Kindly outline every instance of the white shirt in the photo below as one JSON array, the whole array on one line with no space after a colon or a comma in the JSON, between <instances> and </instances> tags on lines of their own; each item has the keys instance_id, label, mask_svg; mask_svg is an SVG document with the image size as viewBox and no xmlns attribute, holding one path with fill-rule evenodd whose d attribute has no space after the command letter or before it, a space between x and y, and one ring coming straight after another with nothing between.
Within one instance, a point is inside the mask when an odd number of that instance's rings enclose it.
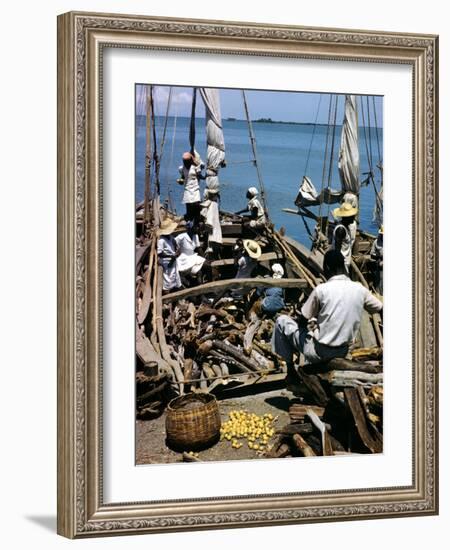
<instances>
[{"instance_id":1,"label":"white shirt","mask_svg":"<svg viewBox=\"0 0 450 550\"><path fill-rule=\"evenodd\" d=\"M340 251L344 257L346 265L350 265L352 256L352 250L356 237L356 232L357 228L356 221L354 221L347 227L342 224L338 224L335 228L333 233L333 237L332 248L336 250L336 232L338 228L343 228L345 231L345 236L341 244Z\"/></svg>"},{"instance_id":2,"label":"white shirt","mask_svg":"<svg viewBox=\"0 0 450 550\"><path fill-rule=\"evenodd\" d=\"M316 340L322 344L330 346L338 346L351 343L355 338L360 326L363 308L370 313L380 312L383 304L361 284L350 280L346 275L338 275L331 278L325 283L320 284L315 288L302 308L301 313L306 319L317 318L318 329L315 335Z\"/></svg>"},{"instance_id":3,"label":"white shirt","mask_svg":"<svg viewBox=\"0 0 450 550\"><path fill-rule=\"evenodd\" d=\"M179 166L179 171L184 179L184 186L183 203L191 203L200 202L200 188L199 183L198 176L201 172L201 167L196 165L192 164L188 170L184 165Z\"/></svg>"},{"instance_id":4,"label":"white shirt","mask_svg":"<svg viewBox=\"0 0 450 550\"><path fill-rule=\"evenodd\" d=\"M265 215L264 210L259 200L255 197L251 198L253 199L250 199L247 206L250 213L255 209L257 209L257 221L265 222Z\"/></svg>"},{"instance_id":5,"label":"white shirt","mask_svg":"<svg viewBox=\"0 0 450 550\"><path fill-rule=\"evenodd\" d=\"M160 257L160 261L163 268L163 290L169 290L173 288L177 288L181 286L181 281L176 261L171 261L171 258ZM170 235L159 237L157 244L157 252L158 256L163 255L168 255L172 256L175 255L177 246L175 239Z\"/></svg>"},{"instance_id":6,"label":"white shirt","mask_svg":"<svg viewBox=\"0 0 450 550\"><path fill-rule=\"evenodd\" d=\"M191 238L187 232L183 232L175 237L175 240L180 250L180 255L178 256L176 261L179 272L186 272L188 271L194 274L200 270L206 260L194 251L199 247L200 243L198 235L194 234Z\"/></svg>"},{"instance_id":7,"label":"white shirt","mask_svg":"<svg viewBox=\"0 0 450 550\"><path fill-rule=\"evenodd\" d=\"M222 244L222 233L219 214L219 209L217 201L213 200L207 200L202 203L203 209L202 207L201 214L205 218L205 223L211 231L208 237L208 242L212 242Z\"/></svg>"}]
</instances>

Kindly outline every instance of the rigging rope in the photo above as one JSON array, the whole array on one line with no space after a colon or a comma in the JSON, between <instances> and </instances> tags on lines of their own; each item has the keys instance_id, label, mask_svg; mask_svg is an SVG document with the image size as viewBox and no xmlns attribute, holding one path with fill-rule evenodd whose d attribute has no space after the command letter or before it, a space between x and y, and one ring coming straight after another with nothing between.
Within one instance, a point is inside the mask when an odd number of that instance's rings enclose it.
<instances>
[{"instance_id":1,"label":"rigging rope","mask_svg":"<svg viewBox=\"0 0 450 550\"><path fill-rule=\"evenodd\" d=\"M268 216L268 210L263 180L259 165L259 163L256 146L256 139L253 130L252 122L251 121L247 102L246 95L244 90L242 90L243 101L248 125L249 137L253 153L254 158L253 162L256 169L259 182L260 192L261 197L263 204L263 206L266 216Z\"/></svg>"},{"instance_id":2,"label":"rigging rope","mask_svg":"<svg viewBox=\"0 0 450 550\"><path fill-rule=\"evenodd\" d=\"M304 171L304 175L307 175L307 173L309 166L310 157L312 149L313 142L315 135L317 126L317 122L320 110L321 103L322 99L322 94L319 94L319 98L318 105L315 118L313 130L311 138L308 152L305 165Z\"/></svg>"},{"instance_id":3,"label":"rigging rope","mask_svg":"<svg viewBox=\"0 0 450 550\"><path fill-rule=\"evenodd\" d=\"M333 124L330 158L328 176L328 192L330 192L331 185L332 169L334 162L334 155L336 132L337 109L338 103L338 94L335 97L335 103L333 120ZM328 201L327 208L327 218L326 222L325 235L328 235L329 216L330 210L330 204Z\"/></svg>"},{"instance_id":4,"label":"rigging rope","mask_svg":"<svg viewBox=\"0 0 450 550\"><path fill-rule=\"evenodd\" d=\"M153 94L153 85L150 89L151 116L152 124L153 146L153 157L155 180L155 187L156 195L159 196L160 194L160 183L159 179L160 163L157 148L156 129L155 116Z\"/></svg>"},{"instance_id":5,"label":"rigging rope","mask_svg":"<svg viewBox=\"0 0 450 550\"><path fill-rule=\"evenodd\" d=\"M172 179L170 176L170 167L172 166L174 155L175 140L177 124L178 110L178 105L176 105L176 111L175 109L173 132L172 139L171 152L168 167L166 172L167 176L166 184L168 191L168 198L169 206L170 210L176 214L175 206L173 202L172 195Z\"/></svg>"},{"instance_id":6,"label":"rigging rope","mask_svg":"<svg viewBox=\"0 0 450 550\"><path fill-rule=\"evenodd\" d=\"M378 159L381 164L382 162L382 156L380 144L379 133L379 129L378 125L376 109L375 100L375 96L372 96L373 106L375 125L375 129L377 145L378 155Z\"/></svg>"},{"instance_id":7,"label":"rigging rope","mask_svg":"<svg viewBox=\"0 0 450 550\"><path fill-rule=\"evenodd\" d=\"M372 141L372 137L371 122L370 111L369 96L366 96L367 111L368 121L368 128L369 144L370 156L372 167L373 165L373 160Z\"/></svg>"},{"instance_id":8,"label":"rigging rope","mask_svg":"<svg viewBox=\"0 0 450 550\"><path fill-rule=\"evenodd\" d=\"M323 200L322 202L324 187L325 189L325 177L327 160L328 152L328 147L330 130L331 118L332 106L333 94L330 94L329 106L328 111L328 118L326 138L325 147L325 151L323 165L322 173L321 190L321 200L319 206L319 218L321 218Z\"/></svg>"},{"instance_id":9,"label":"rigging rope","mask_svg":"<svg viewBox=\"0 0 450 550\"><path fill-rule=\"evenodd\" d=\"M364 110L364 105L363 101L362 96L359 97L360 101L361 111L363 124L364 134L364 138L366 153L366 155L369 167L369 175L368 179L371 179L373 176L373 172L372 159L369 150L367 132L366 124L366 120Z\"/></svg>"},{"instance_id":10,"label":"rigging rope","mask_svg":"<svg viewBox=\"0 0 450 550\"><path fill-rule=\"evenodd\" d=\"M163 153L165 142L167 129L169 113L171 104L172 94L172 87L169 88L169 93L167 103L165 117L165 121L163 131L163 133L160 144L160 153L159 158L160 164L163 154Z\"/></svg>"},{"instance_id":11,"label":"rigging rope","mask_svg":"<svg viewBox=\"0 0 450 550\"><path fill-rule=\"evenodd\" d=\"M193 87L192 105L191 109L190 130L189 136L190 144L190 150L191 154L194 154L195 150L195 120L196 106L196 102L197 88Z\"/></svg>"}]
</instances>

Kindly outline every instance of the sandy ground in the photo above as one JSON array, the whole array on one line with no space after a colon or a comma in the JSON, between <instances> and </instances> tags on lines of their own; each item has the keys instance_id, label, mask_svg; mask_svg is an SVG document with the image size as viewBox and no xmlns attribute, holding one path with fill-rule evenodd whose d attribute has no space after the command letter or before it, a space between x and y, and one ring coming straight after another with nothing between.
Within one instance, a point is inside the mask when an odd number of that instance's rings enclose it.
<instances>
[{"instance_id":1,"label":"sandy ground","mask_svg":"<svg viewBox=\"0 0 450 550\"><path fill-rule=\"evenodd\" d=\"M228 414L231 410L244 409L259 415L266 413L271 413L277 418L273 425L278 429L289 423L288 407L293 402L300 402L291 393L284 389L280 389L252 395L230 397L226 399L218 399L222 421L228 420ZM136 425L136 463L141 464L182 462L182 455L166 447L165 440L165 413L158 418L151 420L137 420ZM204 461L243 460L260 458L256 451L248 448L246 441L242 440L245 444L239 449L233 449L229 441L223 440L210 448L199 452L198 458ZM272 441L277 436L273 436Z\"/></svg>"}]
</instances>

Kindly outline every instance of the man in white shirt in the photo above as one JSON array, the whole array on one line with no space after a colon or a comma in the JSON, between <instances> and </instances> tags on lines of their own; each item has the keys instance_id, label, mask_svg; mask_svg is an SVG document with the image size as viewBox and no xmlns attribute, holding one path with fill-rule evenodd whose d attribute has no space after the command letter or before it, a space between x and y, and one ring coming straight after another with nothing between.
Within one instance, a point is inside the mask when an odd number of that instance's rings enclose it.
<instances>
[{"instance_id":1,"label":"man in white shirt","mask_svg":"<svg viewBox=\"0 0 450 550\"><path fill-rule=\"evenodd\" d=\"M246 222L253 229L260 229L264 227L267 221L264 210L258 198L258 191L256 187L251 187L247 189L246 197L248 201L247 207L235 213L238 215L249 212Z\"/></svg>"},{"instance_id":2,"label":"man in white shirt","mask_svg":"<svg viewBox=\"0 0 450 550\"><path fill-rule=\"evenodd\" d=\"M179 170L181 177L177 182L184 185L184 190L182 202L186 205L186 213L185 217L186 221L193 221L194 225L198 225L200 218L200 200L201 202L199 179L205 179L205 177L202 173L203 166L199 157L189 152L185 152L182 157L183 163L179 168Z\"/></svg>"},{"instance_id":3,"label":"man in white shirt","mask_svg":"<svg viewBox=\"0 0 450 550\"><path fill-rule=\"evenodd\" d=\"M306 363L316 363L326 361L336 357L345 357L349 351L349 346L354 340L359 329L363 308L370 313L381 312L383 304L361 284L353 281L346 275L344 259L340 252L333 250L328 250L324 257L324 272L328 282L319 285L314 289L303 306L298 322L286 315L279 316L276 322L272 337L272 349L286 361L288 368L288 380L295 376L295 370L293 366L293 353L303 353Z\"/></svg>"}]
</instances>

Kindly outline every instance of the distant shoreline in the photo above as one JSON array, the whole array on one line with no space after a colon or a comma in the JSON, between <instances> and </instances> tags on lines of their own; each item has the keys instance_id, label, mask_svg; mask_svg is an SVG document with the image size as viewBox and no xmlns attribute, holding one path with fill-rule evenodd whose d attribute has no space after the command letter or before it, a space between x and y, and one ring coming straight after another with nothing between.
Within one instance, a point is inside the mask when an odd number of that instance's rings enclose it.
<instances>
[{"instance_id":1,"label":"distant shoreline","mask_svg":"<svg viewBox=\"0 0 450 550\"><path fill-rule=\"evenodd\" d=\"M270 118L261 118L257 119L254 119L250 122L261 124L277 124L286 125L315 126L320 126L327 127L327 123L302 122L292 121L273 120ZM228 117L223 119L224 122L234 122L247 123L246 119L240 119L232 117ZM179 119L185 119L190 120L190 116L178 116ZM157 115L156 118L159 119L163 119L166 118L162 115ZM196 117L196 120L200 120L204 121L206 119L203 117ZM145 115L136 115L136 118L145 118ZM379 131L383 129L383 127L378 127ZM342 126L342 123L340 123L335 126ZM376 128L375 126L371 126L372 130ZM173 116L169 116L169 118L174 118ZM361 128L364 126L360 125L358 126Z\"/></svg>"}]
</instances>

